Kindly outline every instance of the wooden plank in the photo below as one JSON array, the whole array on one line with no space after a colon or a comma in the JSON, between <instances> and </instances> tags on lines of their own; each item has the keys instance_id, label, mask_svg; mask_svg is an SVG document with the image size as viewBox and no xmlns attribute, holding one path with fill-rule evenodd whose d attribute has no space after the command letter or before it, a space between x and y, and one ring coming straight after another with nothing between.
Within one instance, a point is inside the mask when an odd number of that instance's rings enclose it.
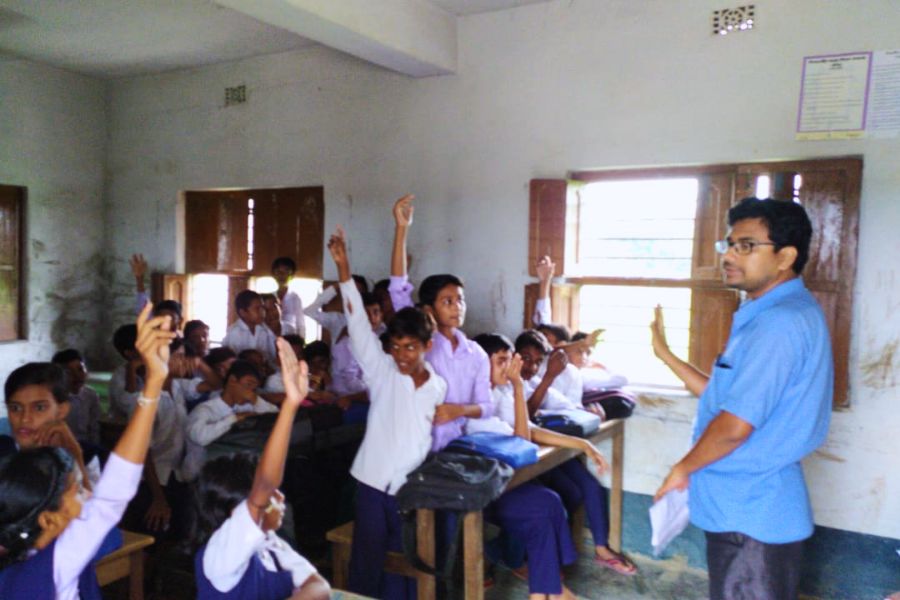
<instances>
[{"instance_id":1,"label":"wooden plank","mask_svg":"<svg viewBox=\"0 0 900 600\"><path fill-rule=\"evenodd\" d=\"M123 546L100 559L96 565L96 573L99 585L104 586L112 582L130 576L130 600L143 600L143 549L153 544L156 540L151 536L122 530Z\"/></svg>"},{"instance_id":2,"label":"wooden plank","mask_svg":"<svg viewBox=\"0 0 900 600\"><path fill-rule=\"evenodd\" d=\"M429 509L416 510L417 546L418 555L425 564L431 567L435 566L435 528L434 511ZM433 600L436 595L435 576L417 571L416 577L417 581L417 600Z\"/></svg>"},{"instance_id":3,"label":"wooden plank","mask_svg":"<svg viewBox=\"0 0 900 600\"><path fill-rule=\"evenodd\" d=\"M484 569L483 546L483 511L473 511L465 514L464 519L464 559L465 571L464 575L465 581L464 587L466 600L484 600Z\"/></svg>"}]
</instances>

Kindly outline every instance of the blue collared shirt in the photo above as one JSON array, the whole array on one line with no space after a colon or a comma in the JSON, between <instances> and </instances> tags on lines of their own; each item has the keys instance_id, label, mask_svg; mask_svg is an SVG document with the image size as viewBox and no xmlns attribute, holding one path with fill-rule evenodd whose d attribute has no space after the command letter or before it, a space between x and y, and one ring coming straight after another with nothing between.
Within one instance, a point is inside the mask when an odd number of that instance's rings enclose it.
<instances>
[{"instance_id":1,"label":"blue collared shirt","mask_svg":"<svg viewBox=\"0 0 900 600\"><path fill-rule=\"evenodd\" d=\"M694 444L713 419L724 410L751 424L754 430L744 443L730 454L691 475L690 513L692 522L703 530L714 532L740 532L766 543L788 543L808 538L813 532L812 513L800 461L825 441L830 420L833 390L833 362L828 329L820 306L799 277L779 285L759 298L745 302L734 315L730 336L725 350L717 360L710 380L700 400L694 434Z\"/></svg>"}]
</instances>

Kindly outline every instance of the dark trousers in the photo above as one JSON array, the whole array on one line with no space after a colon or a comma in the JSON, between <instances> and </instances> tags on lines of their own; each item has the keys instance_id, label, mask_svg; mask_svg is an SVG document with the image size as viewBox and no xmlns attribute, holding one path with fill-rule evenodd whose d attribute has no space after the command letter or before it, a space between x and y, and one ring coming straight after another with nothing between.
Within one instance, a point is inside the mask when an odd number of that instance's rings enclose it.
<instances>
[{"instance_id":1,"label":"dark trousers","mask_svg":"<svg viewBox=\"0 0 900 600\"><path fill-rule=\"evenodd\" d=\"M803 541L784 544L767 544L740 533L732 532L716 533L706 532L710 595L711 600L796 600L798 592Z\"/></svg>"},{"instance_id":2,"label":"dark trousers","mask_svg":"<svg viewBox=\"0 0 900 600\"><path fill-rule=\"evenodd\" d=\"M558 493L567 511L571 516L583 503L588 524L592 533L593 541L596 546L606 546L608 542L609 527L608 498L607 490L601 486L599 482L576 457L566 462L542 476L541 481L551 489Z\"/></svg>"},{"instance_id":3,"label":"dark trousers","mask_svg":"<svg viewBox=\"0 0 900 600\"><path fill-rule=\"evenodd\" d=\"M397 498L357 481L356 511L349 569L349 587L351 591L370 597L388 600L414 600L416 596L416 584L415 579L384 573L384 562L388 551L402 551L402 539L401 520L396 499Z\"/></svg>"}]
</instances>

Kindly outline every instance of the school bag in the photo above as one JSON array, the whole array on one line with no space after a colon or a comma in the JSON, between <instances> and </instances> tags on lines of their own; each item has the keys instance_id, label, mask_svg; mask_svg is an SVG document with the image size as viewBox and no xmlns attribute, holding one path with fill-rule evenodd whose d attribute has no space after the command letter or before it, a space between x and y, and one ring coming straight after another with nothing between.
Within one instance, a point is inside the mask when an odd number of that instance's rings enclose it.
<instances>
[{"instance_id":1,"label":"school bag","mask_svg":"<svg viewBox=\"0 0 900 600\"><path fill-rule=\"evenodd\" d=\"M453 440L448 445L446 449L468 454L477 454L497 459L514 468L519 468L538 462L537 445L520 437L493 432L477 432L459 437Z\"/></svg>"},{"instance_id":2,"label":"school bag","mask_svg":"<svg viewBox=\"0 0 900 600\"><path fill-rule=\"evenodd\" d=\"M601 422L600 416L589 411L578 409L569 409L539 414L535 419L536 425L556 432L579 437L587 437L599 429Z\"/></svg>"},{"instance_id":3,"label":"school bag","mask_svg":"<svg viewBox=\"0 0 900 600\"><path fill-rule=\"evenodd\" d=\"M603 410L607 420L627 418L631 416L636 405L636 397L632 394L621 389L614 388L610 389L589 390L584 392L582 402L584 406L595 403L599 405Z\"/></svg>"},{"instance_id":4,"label":"school bag","mask_svg":"<svg viewBox=\"0 0 900 600\"><path fill-rule=\"evenodd\" d=\"M513 474L513 468L493 458L444 450L429 456L423 464L408 474L405 484L398 490L396 498L401 512L403 547L404 555L413 567L421 571L446 579L451 575L464 513L483 509L491 502L500 496ZM418 508L458 512L456 529L448 547L444 564L440 569L430 567L418 556L416 540L416 525L415 512Z\"/></svg>"}]
</instances>

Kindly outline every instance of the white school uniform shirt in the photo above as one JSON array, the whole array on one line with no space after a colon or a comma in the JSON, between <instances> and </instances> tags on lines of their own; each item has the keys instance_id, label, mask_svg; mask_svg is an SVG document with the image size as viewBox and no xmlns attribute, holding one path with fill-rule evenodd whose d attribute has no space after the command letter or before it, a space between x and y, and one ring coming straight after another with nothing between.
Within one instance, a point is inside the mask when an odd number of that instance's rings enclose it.
<instances>
[{"instance_id":1,"label":"white school uniform shirt","mask_svg":"<svg viewBox=\"0 0 900 600\"><path fill-rule=\"evenodd\" d=\"M337 296L337 290L333 287L329 286L319 294L312 304L303 311L305 315L315 320L325 329L329 332L332 344L337 340L344 327L347 326L347 320L344 314L339 312L326 312L321 309Z\"/></svg>"},{"instance_id":2,"label":"white school uniform shirt","mask_svg":"<svg viewBox=\"0 0 900 600\"><path fill-rule=\"evenodd\" d=\"M550 387L559 392L577 406L582 406L583 388L583 379L581 370L570 362L561 373L556 377Z\"/></svg>"},{"instance_id":3,"label":"white school uniform shirt","mask_svg":"<svg viewBox=\"0 0 900 600\"><path fill-rule=\"evenodd\" d=\"M192 480L198 475L204 464L206 455L205 447L226 433L237 421L237 413L246 412L253 412L259 414L278 412L279 408L258 397L255 403L231 407L221 398L221 392L214 392L208 400L200 404L188 415L187 424L187 450L182 471L183 477L188 481Z\"/></svg>"},{"instance_id":4,"label":"white school uniform shirt","mask_svg":"<svg viewBox=\"0 0 900 600\"><path fill-rule=\"evenodd\" d=\"M263 353L269 363L277 364L275 345L276 336L265 324L257 325L252 333L249 327L242 319L238 319L228 329L226 335L222 341L222 345L231 348L236 354L247 349L256 349Z\"/></svg>"},{"instance_id":5,"label":"white school uniform shirt","mask_svg":"<svg viewBox=\"0 0 900 600\"><path fill-rule=\"evenodd\" d=\"M466 419L465 430L466 434L481 432L499 433L506 435L514 435L515 417L514 392L511 384L506 384L499 386L494 386L491 390L491 397L493 404L492 416L485 418L472 418Z\"/></svg>"},{"instance_id":6,"label":"white school uniform shirt","mask_svg":"<svg viewBox=\"0 0 900 600\"><path fill-rule=\"evenodd\" d=\"M425 362L430 378L417 389L411 376L400 374L392 357L384 353L379 337L373 332L365 312L359 292L352 280L340 283L352 352L363 371L369 390L370 407L365 435L351 468L351 474L358 481L393 496L405 482L407 474L420 465L426 457L432 445L431 431L436 406L444 401L448 384Z\"/></svg>"},{"instance_id":7,"label":"white school uniform shirt","mask_svg":"<svg viewBox=\"0 0 900 600\"><path fill-rule=\"evenodd\" d=\"M252 520L246 500L236 506L231 515L213 534L208 541L202 560L203 573L214 587L223 594L231 591L240 581L247 569L252 556L256 554L265 569L271 572L277 572L279 564L282 571L290 571L294 589L301 587L306 580L317 572L314 566L273 532L265 532Z\"/></svg>"},{"instance_id":8,"label":"white school uniform shirt","mask_svg":"<svg viewBox=\"0 0 900 600\"><path fill-rule=\"evenodd\" d=\"M280 368L267 378L262 390L264 393L285 393L286 391L284 385L282 374Z\"/></svg>"},{"instance_id":9,"label":"white school uniform shirt","mask_svg":"<svg viewBox=\"0 0 900 600\"><path fill-rule=\"evenodd\" d=\"M584 409L580 401L574 402L551 385L547 390L537 413L547 412L548 413L572 409ZM526 400L531 397L535 390L541 382L542 376L539 374L534 377L524 382L524 389Z\"/></svg>"},{"instance_id":10,"label":"white school uniform shirt","mask_svg":"<svg viewBox=\"0 0 900 600\"><path fill-rule=\"evenodd\" d=\"M552 323L551 310L551 302L549 297L538 298L535 303L534 311L532 319L533 325L536 327L540 325Z\"/></svg>"},{"instance_id":11,"label":"white school uniform shirt","mask_svg":"<svg viewBox=\"0 0 900 600\"><path fill-rule=\"evenodd\" d=\"M120 520L129 502L135 494L140 481L143 465L131 463L113 453L107 462L105 469L90 498L84 502L81 513L78 518L72 520L58 538L54 547L53 576L58 600L78 600L80 596L78 589L79 577L96 553L107 534Z\"/></svg>"},{"instance_id":12,"label":"white school uniform shirt","mask_svg":"<svg viewBox=\"0 0 900 600\"><path fill-rule=\"evenodd\" d=\"M305 333L304 312L301 299L297 293L289 289L280 301L281 305L281 319L282 335L291 334L296 334L305 339Z\"/></svg>"}]
</instances>

